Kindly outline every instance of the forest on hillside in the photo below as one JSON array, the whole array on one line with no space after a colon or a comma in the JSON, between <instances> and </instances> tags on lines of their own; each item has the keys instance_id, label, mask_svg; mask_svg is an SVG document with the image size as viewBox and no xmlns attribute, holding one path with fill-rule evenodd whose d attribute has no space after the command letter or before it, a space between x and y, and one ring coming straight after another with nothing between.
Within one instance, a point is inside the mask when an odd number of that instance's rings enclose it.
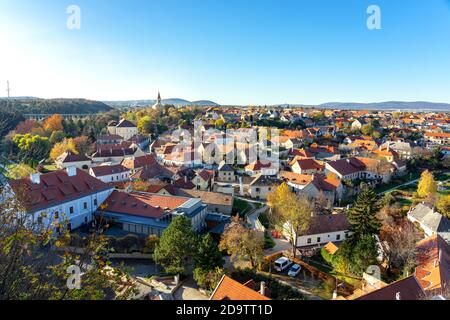
<instances>
[{"instance_id":1,"label":"forest on hillside","mask_svg":"<svg viewBox=\"0 0 450 320\"><path fill-rule=\"evenodd\" d=\"M0 99L0 112L17 112L23 114L87 114L111 111L113 109L102 102L83 99L6 99Z\"/></svg>"}]
</instances>

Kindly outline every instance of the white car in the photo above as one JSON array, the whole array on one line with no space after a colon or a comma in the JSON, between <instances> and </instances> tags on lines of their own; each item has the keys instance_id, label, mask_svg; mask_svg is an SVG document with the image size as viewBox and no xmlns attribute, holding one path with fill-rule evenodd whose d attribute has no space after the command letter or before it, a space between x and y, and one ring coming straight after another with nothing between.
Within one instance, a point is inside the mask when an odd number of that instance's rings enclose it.
<instances>
[{"instance_id":1,"label":"white car","mask_svg":"<svg viewBox=\"0 0 450 320\"><path fill-rule=\"evenodd\" d=\"M297 264L294 264L290 269L288 273L288 276L292 277L296 277L300 272L301 270L301 266Z\"/></svg>"},{"instance_id":2,"label":"white car","mask_svg":"<svg viewBox=\"0 0 450 320\"><path fill-rule=\"evenodd\" d=\"M292 263L289 259L285 257L282 257L275 261L274 266L275 270L279 271L277 272L282 272L288 268Z\"/></svg>"}]
</instances>

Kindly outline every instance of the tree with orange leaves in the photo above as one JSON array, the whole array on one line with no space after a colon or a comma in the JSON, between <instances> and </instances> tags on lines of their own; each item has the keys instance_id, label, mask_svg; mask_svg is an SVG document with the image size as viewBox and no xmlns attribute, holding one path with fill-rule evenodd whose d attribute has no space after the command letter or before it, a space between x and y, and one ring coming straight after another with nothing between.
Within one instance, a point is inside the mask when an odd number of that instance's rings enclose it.
<instances>
[{"instance_id":1,"label":"tree with orange leaves","mask_svg":"<svg viewBox=\"0 0 450 320\"><path fill-rule=\"evenodd\" d=\"M43 126L45 131L49 132L58 131L63 131L64 128L63 127L62 123L63 119L61 115L57 114L55 114L45 120Z\"/></svg>"}]
</instances>

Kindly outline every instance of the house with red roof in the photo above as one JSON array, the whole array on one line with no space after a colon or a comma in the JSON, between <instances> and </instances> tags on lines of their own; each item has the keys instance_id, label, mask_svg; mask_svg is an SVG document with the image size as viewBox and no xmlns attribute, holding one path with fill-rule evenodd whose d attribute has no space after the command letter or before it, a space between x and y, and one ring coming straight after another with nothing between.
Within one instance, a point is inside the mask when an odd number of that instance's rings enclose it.
<instances>
[{"instance_id":1,"label":"house with red roof","mask_svg":"<svg viewBox=\"0 0 450 320\"><path fill-rule=\"evenodd\" d=\"M186 216L191 222L194 231L201 231L205 225L205 218L207 214L207 206L198 198L194 198L155 194L143 192L125 192L116 190L112 192L101 209L96 215L121 226L124 231L144 235L156 235L160 237L165 229L167 228L174 217L181 215Z\"/></svg>"},{"instance_id":2,"label":"house with red roof","mask_svg":"<svg viewBox=\"0 0 450 320\"><path fill-rule=\"evenodd\" d=\"M255 290L255 282L251 280L243 284L225 275L221 279L217 285L210 298L210 300L227 301L250 301L267 300L271 300L268 296L268 290L263 281L260 285L260 290L258 291Z\"/></svg>"},{"instance_id":3,"label":"house with red roof","mask_svg":"<svg viewBox=\"0 0 450 320\"><path fill-rule=\"evenodd\" d=\"M106 183L114 183L121 182L129 180L131 174L130 170L121 164L115 165L104 165L90 168L89 173L92 176Z\"/></svg>"},{"instance_id":4,"label":"house with red roof","mask_svg":"<svg viewBox=\"0 0 450 320\"><path fill-rule=\"evenodd\" d=\"M22 203L30 217L30 222L35 223L42 223L44 227L52 226L56 226L60 223L68 222L68 229L73 230L92 222L94 213L113 191L113 187L90 175L84 171L74 167L70 167L65 170L61 170L44 174L36 173L27 178L9 181L10 190L15 194Z\"/></svg>"}]
</instances>

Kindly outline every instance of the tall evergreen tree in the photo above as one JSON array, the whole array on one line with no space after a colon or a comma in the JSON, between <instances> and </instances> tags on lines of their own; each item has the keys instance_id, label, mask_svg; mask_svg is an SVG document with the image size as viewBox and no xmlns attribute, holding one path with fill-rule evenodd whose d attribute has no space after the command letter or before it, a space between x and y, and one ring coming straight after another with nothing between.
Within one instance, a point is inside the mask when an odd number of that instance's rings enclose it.
<instances>
[{"instance_id":1,"label":"tall evergreen tree","mask_svg":"<svg viewBox=\"0 0 450 320\"><path fill-rule=\"evenodd\" d=\"M375 192L371 189L366 188L360 193L354 206L347 216L351 225L352 236L351 237L351 242L354 243L363 237L369 235L378 235L382 224L376 216L379 208L378 204L378 200Z\"/></svg>"},{"instance_id":2,"label":"tall evergreen tree","mask_svg":"<svg viewBox=\"0 0 450 320\"><path fill-rule=\"evenodd\" d=\"M195 254L196 237L192 229L191 221L186 216L177 216L172 221L168 228L163 233L158 245L156 247L154 255L155 261L164 268L165 272L172 274L186 274L190 263Z\"/></svg>"},{"instance_id":3,"label":"tall evergreen tree","mask_svg":"<svg viewBox=\"0 0 450 320\"><path fill-rule=\"evenodd\" d=\"M200 238L197 251L195 258L195 264L196 268L200 268L204 270L212 270L218 267L222 267L224 263L224 260L216 242L213 239L210 234L207 234Z\"/></svg>"}]
</instances>

